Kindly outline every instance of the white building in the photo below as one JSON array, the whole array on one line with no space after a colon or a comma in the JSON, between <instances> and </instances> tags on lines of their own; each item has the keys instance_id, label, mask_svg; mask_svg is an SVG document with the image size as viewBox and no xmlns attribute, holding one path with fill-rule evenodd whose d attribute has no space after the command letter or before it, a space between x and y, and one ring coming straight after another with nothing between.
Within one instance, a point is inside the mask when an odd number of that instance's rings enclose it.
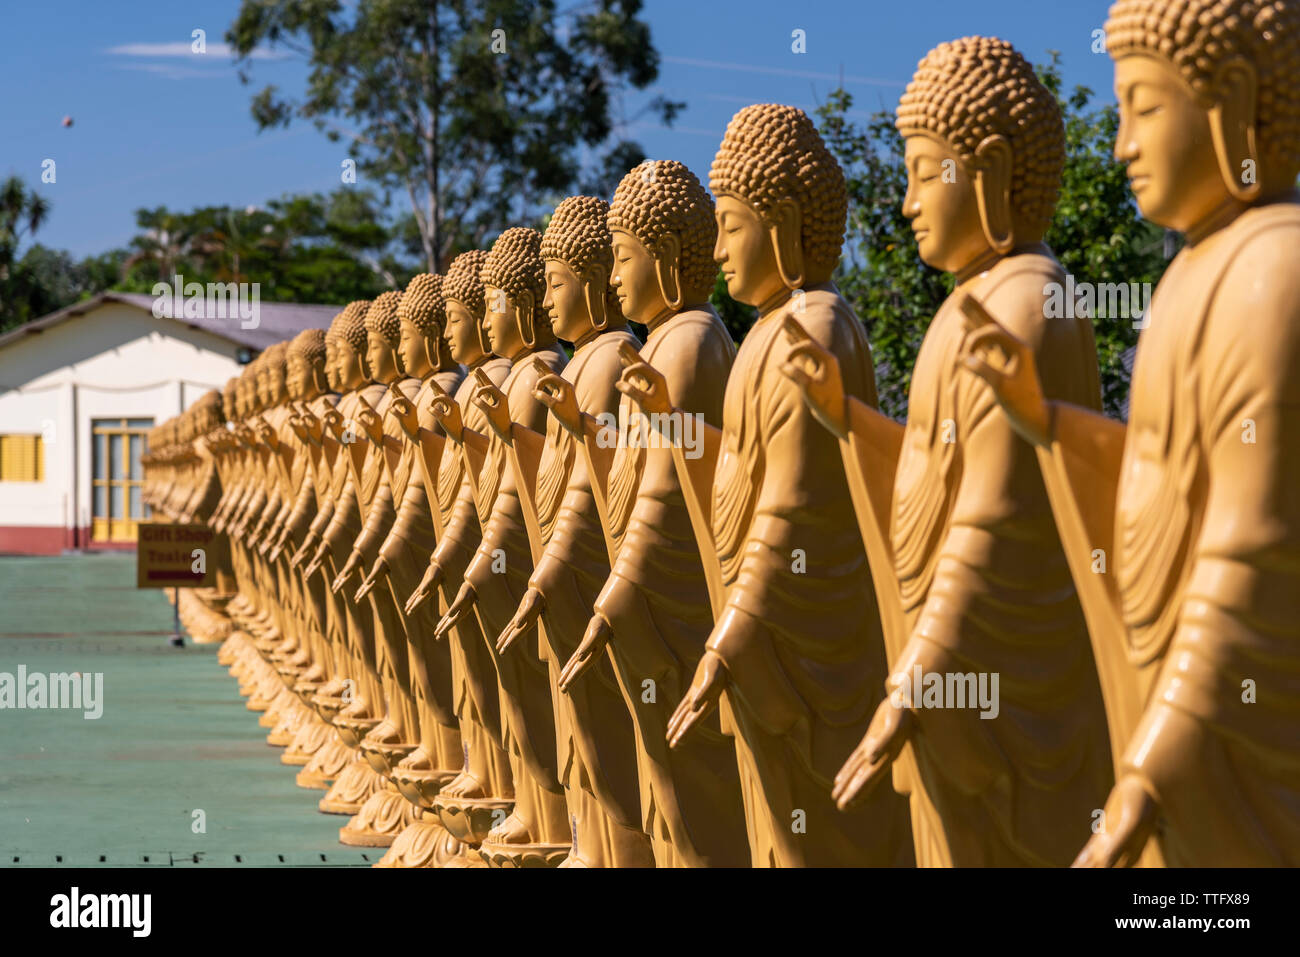
<instances>
[{"instance_id":1,"label":"white building","mask_svg":"<svg viewBox=\"0 0 1300 957\"><path fill-rule=\"evenodd\" d=\"M141 457L148 429L185 409L208 390L222 388L257 352L306 328L326 328L341 307L261 302L256 327L246 329L238 319L156 318L153 314L154 296L106 292L0 335L0 553L55 554L74 548L133 548L137 522L148 517L140 502Z\"/></svg>"}]
</instances>

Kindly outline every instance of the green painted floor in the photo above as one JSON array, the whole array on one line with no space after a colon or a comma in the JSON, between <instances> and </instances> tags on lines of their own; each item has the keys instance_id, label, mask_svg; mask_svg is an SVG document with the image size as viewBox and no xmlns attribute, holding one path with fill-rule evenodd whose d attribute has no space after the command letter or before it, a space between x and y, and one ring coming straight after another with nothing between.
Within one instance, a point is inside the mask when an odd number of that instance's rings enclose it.
<instances>
[{"instance_id":1,"label":"green painted floor","mask_svg":"<svg viewBox=\"0 0 1300 957\"><path fill-rule=\"evenodd\" d=\"M320 814L315 805L323 792L296 787L293 768L279 763L280 749L265 744L266 733L238 695L235 681L216 661L216 645L171 647L172 609L161 591L136 589L134 554L0 559L0 672L14 674L24 664L28 673L103 672L103 715L88 721L81 710L0 710L0 866L318 866L371 864L383 850L345 848L336 837L346 817Z\"/></svg>"}]
</instances>

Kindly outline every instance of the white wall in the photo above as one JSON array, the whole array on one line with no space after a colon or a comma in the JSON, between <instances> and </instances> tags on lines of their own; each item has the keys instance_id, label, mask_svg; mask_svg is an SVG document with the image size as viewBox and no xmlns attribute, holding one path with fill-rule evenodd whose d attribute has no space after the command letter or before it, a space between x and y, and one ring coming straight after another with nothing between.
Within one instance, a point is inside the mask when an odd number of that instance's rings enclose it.
<instances>
[{"instance_id":1,"label":"white wall","mask_svg":"<svg viewBox=\"0 0 1300 957\"><path fill-rule=\"evenodd\" d=\"M91 421L100 418L152 418L156 424L182 411L208 390L221 387L242 369L235 358L238 344L122 303L107 302L80 316L72 317L42 332L23 337L0 350L0 433L42 433L45 440L44 482L36 483L0 482L0 526L77 526L89 524L91 505Z\"/></svg>"}]
</instances>

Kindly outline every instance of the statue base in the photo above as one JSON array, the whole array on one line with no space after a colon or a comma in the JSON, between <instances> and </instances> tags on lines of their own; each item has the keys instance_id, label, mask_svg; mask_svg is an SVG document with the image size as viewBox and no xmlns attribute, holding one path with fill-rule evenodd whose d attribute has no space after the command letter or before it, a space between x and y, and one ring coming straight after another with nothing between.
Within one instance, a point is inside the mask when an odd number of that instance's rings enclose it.
<instances>
[{"instance_id":1,"label":"statue base","mask_svg":"<svg viewBox=\"0 0 1300 957\"><path fill-rule=\"evenodd\" d=\"M433 816L426 814L418 818L398 835L387 852L374 866L378 868L431 868L448 866L463 854L465 846L455 839Z\"/></svg>"},{"instance_id":2,"label":"statue base","mask_svg":"<svg viewBox=\"0 0 1300 957\"><path fill-rule=\"evenodd\" d=\"M363 806L339 832L339 842L349 846L378 847L390 847L400 833L412 824L415 819L416 808L390 785L386 785L385 789L377 791L368 798Z\"/></svg>"},{"instance_id":3,"label":"statue base","mask_svg":"<svg viewBox=\"0 0 1300 957\"><path fill-rule=\"evenodd\" d=\"M356 815L370 797L387 786L387 782L370 768L369 764L353 751L353 759L340 773L332 786L318 804L319 811L329 814Z\"/></svg>"}]
</instances>

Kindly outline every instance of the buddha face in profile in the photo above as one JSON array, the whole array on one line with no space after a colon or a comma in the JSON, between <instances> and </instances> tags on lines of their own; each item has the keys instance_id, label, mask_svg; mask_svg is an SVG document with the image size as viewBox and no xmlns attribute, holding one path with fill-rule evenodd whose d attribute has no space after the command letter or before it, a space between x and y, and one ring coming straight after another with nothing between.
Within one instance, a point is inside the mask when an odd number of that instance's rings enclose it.
<instances>
[{"instance_id":1,"label":"buddha face in profile","mask_svg":"<svg viewBox=\"0 0 1300 957\"><path fill-rule=\"evenodd\" d=\"M367 341L366 364L373 381L386 384L401 374L400 357L394 346L384 336L371 333Z\"/></svg>"},{"instance_id":2,"label":"buddha face in profile","mask_svg":"<svg viewBox=\"0 0 1300 957\"><path fill-rule=\"evenodd\" d=\"M336 348L338 355L337 373L340 383L344 390L354 390L370 379L363 354L347 339L339 338L336 342Z\"/></svg>"},{"instance_id":3,"label":"buddha face in profile","mask_svg":"<svg viewBox=\"0 0 1300 957\"><path fill-rule=\"evenodd\" d=\"M401 331L397 350L402 368L410 375L421 378L429 372L431 368L429 355L430 345L422 331L409 319L403 318L400 324Z\"/></svg>"},{"instance_id":4,"label":"buddha face in profile","mask_svg":"<svg viewBox=\"0 0 1300 957\"><path fill-rule=\"evenodd\" d=\"M591 330L591 318L587 310L582 280L568 264L560 260L547 260L545 265L546 289L543 307L547 312L553 331L558 338L570 342L576 342Z\"/></svg>"},{"instance_id":5,"label":"buddha face in profile","mask_svg":"<svg viewBox=\"0 0 1300 957\"><path fill-rule=\"evenodd\" d=\"M648 325L657 317L671 308L665 299L656 272L656 259L634 235L622 230L614 230L612 234L614 260L611 283L623 313L628 319Z\"/></svg>"},{"instance_id":6,"label":"buddha face in profile","mask_svg":"<svg viewBox=\"0 0 1300 957\"><path fill-rule=\"evenodd\" d=\"M292 353L287 358L286 388L289 398L296 401L308 397L311 391L311 370L309 364L302 356Z\"/></svg>"},{"instance_id":7,"label":"buddha face in profile","mask_svg":"<svg viewBox=\"0 0 1300 957\"><path fill-rule=\"evenodd\" d=\"M539 253L543 266L543 307L547 312L552 332L560 339L577 344L613 324L621 327L624 323L610 290L610 277L613 264L612 239L608 222L610 206L604 200L589 196L571 196L557 206L541 239Z\"/></svg>"},{"instance_id":8,"label":"buddha face in profile","mask_svg":"<svg viewBox=\"0 0 1300 957\"><path fill-rule=\"evenodd\" d=\"M1157 56L1135 53L1122 56L1116 61L1115 87L1119 108L1120 123L1114 152L1116 159L1127 164L1130 185L1143 216L1153 222L1185 233L1232 198L1220 172L1207 111L1196 100L1193 93L1169 62Z\"/></svg>"},{"instance_id":9,"label":"buddha face in profile","mask_svg":"<svg viewBox=\"0 0 1300 957\"><path fill-rule=\"evenodd\" d=\"M483 353L480 340L480 323L467 306L458 301L448 299L446 305L448 328L448 342L452 358L459 363L468 365L478 360Z\"/></svg>"},{"instance_id":10,"label":"buddha face in profile","mask_svg":"<svg viewBox=\"0 0 1300 957\"><path fill-rule=\"evenodd\" d=\"M905 138L905 159L908 183L902 211L910 221L922 260L934 268L959 274L968 266L989 255L991 249L983 227L973 178L969 175L956 151L941 138L926 132L918 132Z\"/></svg>"},{"instance_id":11,"label":"buddha face in profile","mask_svg":"<svg viewBox=\"0 0 1300 957\"><path fill-rule=\"evenodd\" d=\"M511 301L503 290L490 286L485 288L486 307L483 325L488 341L496 355L508 358L512 357L524 347L523 337L520 331L520 307Z\"/></svg>"},{"instance_id":12,"label":"buddha face in profile","mask_svg":"<svg viewBox=\"0 0 1300 957\"><path fill-rule=\"evenodd\" d=\"M778 268L775 249L769 230L759 213L751 204L736 196L724 194L718 197L715 214L719 230L713 256L720 267L732 298L749 305L759 306L788 291Z\"/></svg>"},{"instance_id":13,"label":"buddha face in profile","mask_svg":"<svg viewBox=\"0 0 1300 957\"><path fill-rule=\"evenodd\" d=\"M397 308L401 295L393 291L382 294L371 303L365 318L365 327L367 332L366 365L371 380L380 384L388 384L402 377L404 371L398 346L401 339L401 323L398 317Z\"/></svg>"},{"instance_id":14,"label":"buddha face in profile","mask_svg":"<svg viewBox=\"0 0 1300 957\"><path fill-rule=\"evenodd\" d=\"M326 357L324 370L329 390L333 392L341 392L341 382L338 370L339 355L336 337L331 336L326 338Z\"/></svg>"}]
</instances>

